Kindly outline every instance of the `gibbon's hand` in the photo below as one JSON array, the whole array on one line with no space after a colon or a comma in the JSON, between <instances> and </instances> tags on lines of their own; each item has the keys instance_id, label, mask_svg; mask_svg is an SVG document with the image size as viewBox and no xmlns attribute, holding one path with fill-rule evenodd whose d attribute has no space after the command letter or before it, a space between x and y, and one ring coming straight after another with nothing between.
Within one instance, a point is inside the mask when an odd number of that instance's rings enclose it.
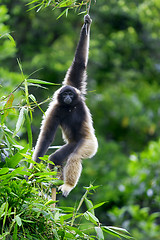
<instances>
[{"instance_id":1,"label":"gibbon's hand","mask_svg":"<svg viewBox=\"0 0 160 240\"><path fill-rule=\"evenodd\" d=\"M89 26L92 22L92 20L89 15L90 14L86 14L84 17L84 22L85 24L89 24Z\"/></svg>"},{"instance_id":2,"label":"gibbon's hand","mask_svg":"<svg viewBox=\"0 0 160 240\"><path fill-rule=\"evenodd\" d=\"M86 31L86 35L88 35L89 29L90 23L91 25L92 20L88 14L84 16L84 26Z\"/></svg>"}]
</instances>

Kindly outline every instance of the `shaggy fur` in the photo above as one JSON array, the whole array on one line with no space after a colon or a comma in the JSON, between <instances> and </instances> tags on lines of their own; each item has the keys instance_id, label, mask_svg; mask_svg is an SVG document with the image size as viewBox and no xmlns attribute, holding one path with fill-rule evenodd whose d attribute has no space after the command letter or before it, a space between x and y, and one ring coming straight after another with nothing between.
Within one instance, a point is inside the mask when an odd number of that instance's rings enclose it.
<instances>
[{"instance_id":1,"label":"shaggy fur","mask_svg":"<svg viewBox=\"0 0 160 240\"><path fill-rule=\"evenodd\" d=\"M84 95L86 92L86 69L88 60L89 40L91 19L88 14L84 18L84 24L81 30L80 38L75 55L72 65L68 70L62 86L61 88L57 90L53 96L53 100L50 104L43 119L39 136L35 148L33 156L33 161L40 162L39 157L42 157L46 152L49 146L53 141L58 126L60 126L62 130L64 140L67 143L48 157L55 165L49 164L50 170L56 165L60 166L62 173L61 177L64 181L64 184L60 188L64 196L67 196L72 189L76 186L82 171L82 165L81 163L82 159L90 158L95 155L98 145L95 135L91 115L89 110L85 103ZM72 93L73 98L69 104L66 104L63 98L63 93L67 94L68 92Z\"/></svg>"}]
</instances>

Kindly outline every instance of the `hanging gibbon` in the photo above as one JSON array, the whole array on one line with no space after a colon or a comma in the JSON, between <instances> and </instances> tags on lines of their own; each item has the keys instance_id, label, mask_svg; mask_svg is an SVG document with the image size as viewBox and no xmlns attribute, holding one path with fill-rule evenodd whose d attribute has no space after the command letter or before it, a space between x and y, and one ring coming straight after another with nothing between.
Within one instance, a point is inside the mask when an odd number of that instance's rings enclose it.
<instances>
[{"instance_id":1,"label":"hanging gibbon","mask_svg":"<svg viewBox=\"0 0 160 240\"><path fill-rule=\"evenodd\" d=\"M46 152L48 148L53 141L58 125L62 129L62 133L66 144L49 156L49 160L53 162L53 165L49 163L49 168L52 169L56 165L60 167L61 171L61 179L65 182L59 188L64 196L67 196L77 183L81 174L82 168L82 159L90 158L95 155L98 145L93 126L91 114L85 102L86 86L86 72L88 57L90 34L90 27L92 20L88 14L84 16L84 23L81 30L79 42L76 49L75 56L71 65L67 72L61 88L56 91L53 96L53 99L49 105L42 122L40 132L33 155L33 161L40 162L39 157L42 157Z\"/></svg>"}]
</instances>

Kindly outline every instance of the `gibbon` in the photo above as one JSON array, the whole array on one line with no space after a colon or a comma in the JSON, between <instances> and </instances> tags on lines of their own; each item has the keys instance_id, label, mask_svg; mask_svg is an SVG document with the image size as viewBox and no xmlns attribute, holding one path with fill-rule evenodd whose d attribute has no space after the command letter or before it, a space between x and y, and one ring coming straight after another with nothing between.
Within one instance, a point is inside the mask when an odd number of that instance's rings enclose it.
<instances>
[{"instance_id":1,"label":"gibbon","mask_svg":"<svg viewBox=\"0 0 160 240\"><path fill-rule=\"evenodd\" d=\"M86 71L88 59L90 32L90 27L92 20L88 14L84 16L84 23L81 30L79 43L78 44L72 64L68 70L61 88L56 91L53 96L53 99L49 105L42 122L40 132L33 155L33 161L40 162L39 157L42 157L46 152L48 148L53 141L58 125L62 129L63 139L65 140L66 144L49 156L49 160L55 164L49 164L49 168L52 169L56 165L60 167L61 171L61 179L65 182L59 188L64 196L67 197L71 190L76 186L82 171L82 165L81 163L82 159L90 158L95 155L98 147L98 144L93 126L92 119L89 109L86 105L84 96L86 93Z\"/></svg>"}]
</instances>

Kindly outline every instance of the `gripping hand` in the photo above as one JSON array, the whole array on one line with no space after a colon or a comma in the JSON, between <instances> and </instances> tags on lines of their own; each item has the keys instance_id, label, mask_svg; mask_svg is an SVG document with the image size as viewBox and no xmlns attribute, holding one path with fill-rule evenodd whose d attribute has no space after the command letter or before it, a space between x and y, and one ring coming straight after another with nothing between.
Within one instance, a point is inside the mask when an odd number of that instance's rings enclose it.
<instances>
[{"instance_id":1,"label":"gripping hand","mask_svg":"<svg viewBox=\"0 0 160 240\"><path fill-rule=\"evenodd\" d=\"M89 29L90 23L91 25L92 20L88 14L84 16L84 26L86 30L86 35L88 35Z\"/></svg>"},{"instance_id":2,"label":"gripping hand","mask_svg":"<svg viewBox=\"0 0 160 240\"><path fill-rule=\"evenodd\" d=\"M88 25L90 25L92 21L92 20L89 15L90 14L86 14L84 17L84 23Z\"/></svg>"}]
</instances>

